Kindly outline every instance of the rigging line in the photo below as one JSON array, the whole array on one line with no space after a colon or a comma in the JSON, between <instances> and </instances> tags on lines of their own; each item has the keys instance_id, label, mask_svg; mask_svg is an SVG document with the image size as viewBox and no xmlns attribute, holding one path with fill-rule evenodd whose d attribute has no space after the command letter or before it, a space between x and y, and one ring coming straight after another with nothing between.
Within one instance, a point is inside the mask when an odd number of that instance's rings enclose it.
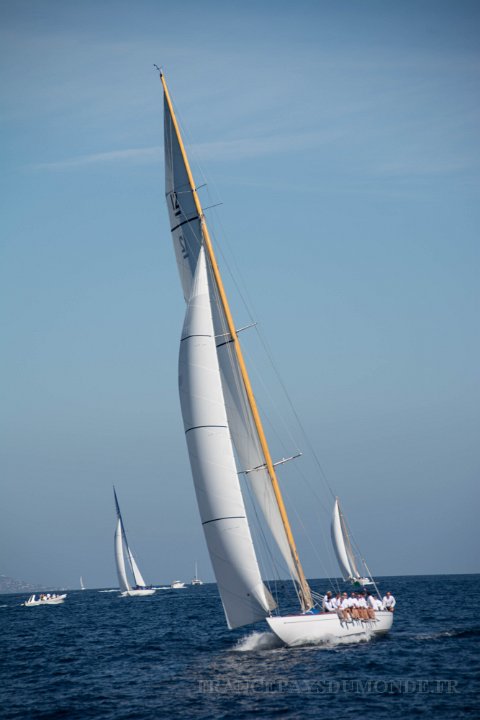
<instances>
[{"instance_id":1,"label":"rigging line","mask_svg":"<svg viewBox=\"0 0 480 720\"><path fill-rule=\"evenodd\" d=\"M345 516L342 517L344 521L351 541L353 541L354 548L360 560L367 572L369 579L373 581L374 586L377 593L381 600L381 596L377 584L373 575L370 570L358 544L351 530L349 525L346 520Z\"/></svg>"},{"instance_id":2,"label":"rigging line","mask_svg":"<svg viewBox=\"0 0 480 720\"><path fill-rule=\"evenodd\" d=\"M289 431L288 426L274 401L270 390L263 380L263 376L259 372L255 360L244 347L244 353L249 362L249 366L254 369L256 381L260 383L272 405L276 416L282 420L284 428L287 434L296 448L300 452L299 448L293 436ZM271 420L269 412L266 411L264 404L259 402L257 397L257 402L262 412L262 416L271 433L275 436L280 445L286 453L291 449L288 447L278 431L276 424ZM295 464L295 470L306 486L314 495L317 501L329 518L331 512L326 507L322 499L318 494L315 487L308 479L302 468L297 464Z\"/></svg>"},{"instance_id":3,"label":"rigging line","mask_svg":"<svg viewBox=\"0 0 480 720\"><path fill-rule=\"evenodd\" d=\"M254 524L255 536L260 535L260 541L257 540L256 544L261 554L261 563L266 570L267 563L265 557L270 560L270 565L272 572L272 578L275 583L275 576L279 577L279 573L272 550L268 542L258 515L257 508L253 498L252 491L249 483L245 483L247 495L255 517L256 522ZM267 586L273 597L273 596L268 579L263 581L266 582ZM276 603L278 608L278 595L276 585L275 585Z\"/></svg>"},{"instance_id":4,"label":"rigging line","mask_svg":"<svg viewBox=\"0 0 480 720\"><path fill-rule=\"evenodd\" d=\"M310 440L281 375L275 362L271 351L264 335L261 331L257 322L255 325L258 336L262 346L281 388L302 435L311 454L320 471L320 474L326 486L333 498L336 497L328 480L326 473ZM247 313L253 322L254 316L242 290L236 278L224 253L221 245L217 241L218 251L222 258L224 264L246 309ZM294 444L299 447L291 431L280 413L278 413L286 430ZM307 485L313 490L311 485L307 480ZM242 277L240 271L238 276Z\"/></svg>"},{"instance_id":5,"label":"rigging line","mask_svg":"<svg viewBox=\"0 0 480 720\"><path fill-rule=\"evenodd\" d=\"M262 374L254 357L249 351L248 349L244 349L244 353L249 362L249 366L253 368L255 375L256 381L262 388L272 408L274 414L279 420L282 425L285 432L297 452L301 454L300 447L295 438L291 432L289 427L269 387L265 382ZM269 421L270 427L277 437L285 451L289 452L290 450L283 439L281 437L273 421ZM262 404L262 412L266 413L265 406Z\"/></svg>"},{"instance_id":6,"label":"rigging line","mask_svg":"<svg viewBox=\"0 0 480 720\"><path fill-rule=\"evenodd\" d=\"M337 585L335 579L331 577L323 557L320 553L309 534L295 503L291 499L288 492L284 488L283 490L289 505L292 509L301 527L317 558L325 575L324 577L334 586ZM320 523L321 532L323 532L323 527Z\"/></svg>"},{"instance_id":7,"label":"rigging line","mask_svg":"<svg viewBox=\"0 0 480 720\"><path fill-rule=\"evenodd\" d=\"M263 380L263 376L259 371L255 360L248 351L244 347L244 353L255 373L256 381L261 385L269 400L275 413L276 417L280 419L286 433L295 447L300 452L299 446L290 430L288 425L274 400L270 389ZM295 469L307 487L314 495L317 501L329 517L330 512L326 507L313 484L308 478L297 463ZM280 436L275 423L270 419L270 415L266 410L263 404L261 406L263 416L271 431L276 437L283 449L288 452L290 449L286 444L284 439ZM331 488L329 487L330 492L332 492Z\"/></svg>"},{"instance_id":8,"label":"rigging line","mask_svg":"<svg viewBox=\"0 0 480 720\"><path fill-rule=\"evenodd\" d=\"M318 466L325 483L333 498L335 498L335 495L329 482L326 474L315 451L306 431L296 409L289 393L277 367L273 359L273 356L269 348L265 339L257 327L257 333L273 369L282 388L292 412L304 437L308 447Z\"/></svg>"},{"instance_id":9,"label":"rigging line","mask_svg":"<svg viewBox=\"0 0 480 720\"><path fill-rule=\"evenodd\" d=\"M211 184L206 175L199 160L198 154L196 149L198 144L195 140L190 130L188 123L184 122L182 113L178 109L176 104L171 97L170 97L175 115L180 129L184 145L188 150L188 157L194 176L201 179L202 183L194 185L196 190L197 190L206 186L208 195L210 196L209 186Z\"/></svg>"},{"instance_id":10,"label":"rigging line","mask_svg":"<svg viewBox=\"0 0 480 720\"><path fill-rule=\"evenodd\" d=\"M315 451L286 386L275 362L271 351L266 339L257 325L257 333L266 355L275 374L306 443L319 469L323 480L327 487L333 498L335 496L325 471ZM230 264L224 253L221 245L217 241L218 251L229 274L252 322L254 317L251 307L252 306L251 299L248 303L245 296L246 292L242 290L238 281L230 266ZM238 264L235 259L235 256L230 246L230 251L237 267L238 275L241 279L242 275L238 268ZM228 237L222 225L222 236ZM246 289L246 283L242 280L242 284ZM293 436L290 431L291 439L294 440Z\"/></svg>"},{"instance_id":11,"label":"rigging line","mask_svg":"<svg viewBox=\"0 0 480 720\"><path fill-rule=\"evenodd\" d=\"M266 567L266 563L264 557L264 552L270 561L272 573L272 580L274 587L272 593L271 583L267 581L268 588L275 600L275 602L278 610L280 606L278 587L278 583L280 580L280 572L277 563L273 554L272 548L266 537L258 512L257 506L253 497L252 489L249 483L245 482L248 497L250 505L253 509L255 524L254 522L255 537L260 536L260 541L257 540L257 547L259 543L262 563ZM284 574L286 569L287 575L290 575L288 568L284 564ZM297 593L298 601L299 598Z\"/></svg>"}]
</instances>

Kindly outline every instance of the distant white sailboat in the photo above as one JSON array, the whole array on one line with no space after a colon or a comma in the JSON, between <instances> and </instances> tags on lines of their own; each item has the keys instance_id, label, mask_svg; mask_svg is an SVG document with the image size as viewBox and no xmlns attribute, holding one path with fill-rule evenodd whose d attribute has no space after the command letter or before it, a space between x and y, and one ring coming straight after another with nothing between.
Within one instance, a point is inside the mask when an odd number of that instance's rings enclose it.
<instances>
[{"instance_id":1,"label":"distant white sailboat","mask_svg":"<svg viewBox=\"0 0 480 720\"><path fill-rule=\"evenodd\" d=\"M393 615L388 612L376 612L374 620L344 620L336 612L322 613L307 581L298 553L277 477L276 467L287 459L273 462L209 233L205 216L192 174L164 74L159 72L164 92L164 131L166 198L175 253L187 308L181 337L179 363L179 386L181 407L193 479L203 528L228 626L234 628L265 619L274 633L288 646L320 642L335 638L366 637L387 632L392 625ZM273 615L277 605L262 579L239 480L241 473L247 478L255 503L259 507L291 575L300 604L300 612L293 615Z\"/></svg>"},{"instance_id":2,"label":"distant white sailboat","mask_svg":"<svg viewBox=\"0 0 480 720\"><path fill-rule=\"evenodd\" d=\"M202 580L198 578L198 573L197 562L195 562L195 569L194 578L192 579L191 584L192 586L196 586L203 585L203 581Z\"/></svg>"},{"instance_id":3,"label":"distant white sailboat","mask_svg":"<svg viewBox=\"0 0 480 720\"><path fill-rule=\"evenodd\" d=\"M86 588L84 584L83 578L84 577L80 576L80 588L82 591L86 590Z\"/></svg>"},{"instance_id":4,"label":"distant white sailboat","mask_svg":"<svg viewBox=\"0 0 480 720\"><path fill-rule=\"evenodd\" d=\"M350 582L355 586L365 586L374 584L371 578L362 576L358 569L357 562L352 547L345 520L342 512L340 508L339 500L337 497L335 500L331 526L331 536L334 549L342 575L344 580Z\"/></svg>"},{"instance_id":5,"label":"distant white sailboat","mask_svg":"<svg viewBox=\"0 0 480 720\"><path fill-rule=\"evenodd\" d=\"M120 589L122 597L135 596L147 596L155 594L155 589L147 586L129 547L116 493L114 487L114 494L117 517L117 522L114 541L116 566ZM133 584L131 585L128 580L125 560L125 553L133 578Z\"/></svg>"}]
</instances>

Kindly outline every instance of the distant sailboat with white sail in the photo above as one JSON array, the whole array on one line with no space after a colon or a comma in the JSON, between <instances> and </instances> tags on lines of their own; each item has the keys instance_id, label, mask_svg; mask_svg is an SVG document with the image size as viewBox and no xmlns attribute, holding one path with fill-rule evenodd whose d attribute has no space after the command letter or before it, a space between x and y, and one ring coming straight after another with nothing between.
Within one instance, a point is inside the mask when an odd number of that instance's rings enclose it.
<instances>
[{"instance_id":1,"label":"distant sailboat with white sail","mask_svg":"<svg viewBox=\"0 0 480 720\"><path fill-rule=\"evenodd\" d=\"M276 467L293 457L273 462L211 240L205 216L190 167L164 74L160 72L164 94L164 131L166 197L172 236L184 297L187 305L180 345L179 364L179 393L186 439L199 511L206 541L228 625L231 629L266 619L273 632L288 646L320 642L335 638L363 637L388 632L392 624L393 613L379 612L370 620L344 620L340 614L320 612L317 596L311 590L300 560L277 477ZM278 605L262 578L239 479L242 474L248 484L255 506L259 508L292 578L301 609L292 615L273 614Z\"/></svg>"},{"instance_id":2,"label":"distant sailboat with white sail","mask_svg":"<svg viewBox=\"0 0 480 720\"><path fill-rule=\"evenodd\" d=\"M195 562L195 569L194 576L191 582L192 587L193 586L198 586L203 585L203 581L202 580L198 578L198 571L197 562Z\"/></svg>"},{"instance_id":3,"label":"distant sailboat with white sail","mask_svg":"<svg viewBox=\"0 0 480 720\"><path fill-rule=\"evenodd\" d=\"M371 578L363 576L359 571L357 561L352 546L345 519L340 507L339 500L337 497L335 500L331 526L331 532L332 542L341 572L344 580L350 582L355 586L365 586L374 584Z\"/></svg>"},{"instance_id":4,"label":"distant sailboat with white sail","mask_svg":"<svg viewBox=\"0 0 480 720\"><path fill-rule=\"evenodd\" d=\"M135 560L128 543L121 513L115 488L113 488L117 518L114 542L116 566L120 589L122 597L141 596L148 596L155 594L155 589L147 586ZM133 580L132 585L128 580L125 557L126 556Z\"/></svg>"}]
</instances>

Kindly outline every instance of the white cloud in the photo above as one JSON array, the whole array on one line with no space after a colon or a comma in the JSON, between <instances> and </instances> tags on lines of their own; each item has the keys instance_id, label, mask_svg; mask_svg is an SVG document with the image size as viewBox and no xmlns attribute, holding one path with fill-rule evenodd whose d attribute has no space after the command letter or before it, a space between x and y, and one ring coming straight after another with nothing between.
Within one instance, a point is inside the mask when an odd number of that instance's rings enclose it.
<instances>
[{"instance_id":1,"label":"white cloud","mask_svg":"<svg viewBox=\"0 0 480 720\"><path fill-rule=\"evenodd\" d=\"M90 154L85 155L54 162L41 163L33 165L32 168L36 170L48 170L55 171L75 168L85 166L115 162L143 163L157 162L161 159L162 148L160 145L146 148L134 148Z\"/></svg>"},{"instance_id":2,"label":"white cloud","mask_svg":"<svg viewBox=\"0 0 480 720\"><path fill-rule=\"evenodd\" d=\"M295 134L282 134L198 143L189 146L189 153L197 160L206 161L229 161L282 153L314 147L336 139L341 134L337 131L300 132ZM88 154L58 161L41 163L30 166L36 170L58 171L72 169L80 167L117 162L125 162L135 164L142 164L162 161L163 146L153 146L145 148L133 148Z\"/></svg>"}]
</instances>

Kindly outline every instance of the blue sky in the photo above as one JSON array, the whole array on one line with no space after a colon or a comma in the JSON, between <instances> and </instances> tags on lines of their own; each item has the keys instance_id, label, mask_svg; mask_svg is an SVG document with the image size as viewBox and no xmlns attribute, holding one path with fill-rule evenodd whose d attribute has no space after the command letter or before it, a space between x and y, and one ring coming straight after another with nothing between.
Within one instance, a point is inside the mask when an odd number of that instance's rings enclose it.
<instances>
[{"instance_id":1,"label":"blue sky","mask_svg":"<svg viewBox=\"0 0 480 720\"><path fill-rule=\"evenodd\" d=\"M233 268L305 428L373 570L379 574L478 572L479 376L479 140L480 9L477 2L295 2L231 3L23 2L0 2L2 156L1 160L2 426L1 572L35 582L73 586L81 573L90 585L114 584L112 483L116 484L131 542L146 576L157 582L190 577L195 558L205 579L212 578L195 506L177 393L177 355L184 308L171 245L163 191L161 86L151 64L164 66L188 144L198 185L205 177L204 204L224 203L209 214L224 267ZM316 467L299 459L310 486L285 478L285 491L321 553L329 517L311 503L312 489L329 502ZM257 357L254 333L245 340L259 397L270 418L269 400L262 384L268 370ZM324 574L302 533L299 539L308 576ZM250 320L225 270L238 326ZM293 446L286 437L278 452Z\"/></svg>"}]
</instances>

